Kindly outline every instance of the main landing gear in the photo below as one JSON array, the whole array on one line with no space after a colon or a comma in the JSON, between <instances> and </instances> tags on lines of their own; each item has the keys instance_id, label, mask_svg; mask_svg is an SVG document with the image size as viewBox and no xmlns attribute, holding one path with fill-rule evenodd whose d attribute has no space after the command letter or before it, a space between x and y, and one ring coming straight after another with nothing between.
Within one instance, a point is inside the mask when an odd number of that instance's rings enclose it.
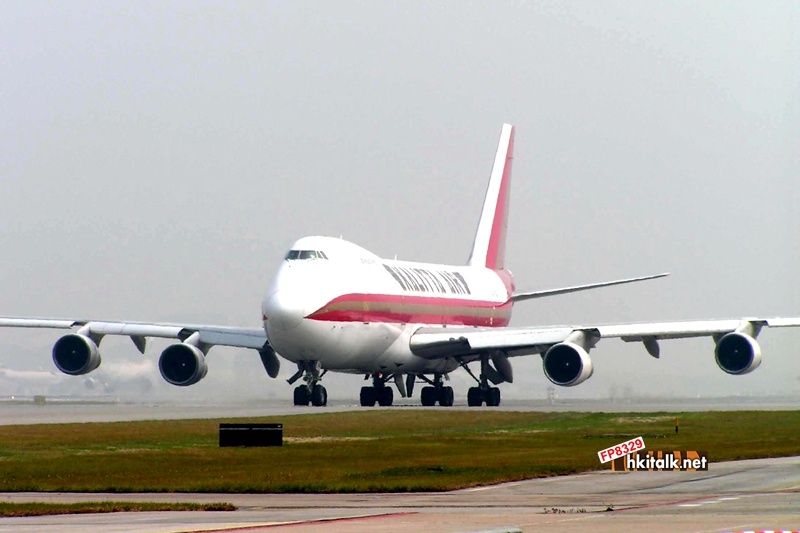
<instances>
[{"instance_id":1,"label":"main landing gear","mask_svg":"<svg viewBox=\"0 0 800 533\"><path fill-rule=\"evenodd\" d=\"M432 380L423 375L409 375L404 388L398 378L394 378L402 395L410 397L413 390L414 381L417 377L430 385L422 388L421 393L421 402L423 406L432 406L438 404L442 406L452 406L454 402L454 393L452 387L442 385L442 373L436 373ZM360 393L360 406L370 407L376 404L383 406L391 406L393 402L393 389L386 383L395 376L378 373L373 373L371 377L373 382L373 386L362 387ZM369 375L364 379L369 379Z\"/></svg>"},{"instance_id":2,"label":"main landing gear","mask_svg":"<svg viewBox=\"0 0 800 533\"><path fill-rule=\"evenodd\" d=\"M381 406L391 406L393 402L393 389L385 384L393 376L389 375L385 376L379 373L372 373L373 386L361 387L360 394L360 405L366 407L372 407L377 403Z\"/></svg>"},{"instance_id":3,"label":"main landing gear","mask_svg":"<svg viewBox=\"0 0 800 533\"><path fill-rule=\"evenodd\" d=\"M454 395L453 388L448 386L442 386L442 373L435 373L433 381L422 375L418 377L431 385L423 387L421 391L421 404L424 406L433 406L438 402L440 406L447 407L452 406L454 402Z\"/></svg>"},{"instance_id":4,"label":"main landing gear","mask_svg":"<svg viewBox=\"0 0 800 533\"><path fill-rule=\"evenodd\" d=\"M321 366L319 361L302 361L298 363L298 372L291 377L288 381L289 384L294 384L301 376L305 382L294 389L294 405L299 406L307 406L310 404L314 406L323 406L327 405L327 392L324 386L319 383L326 371L321 371Z\"/></svg>"},{"instance_id":5,"label":"main landing gear","mask_svg":"<svg viewBox=\"0 0 800 533\"><path fill-rule=\"evenodd\" d=\"M468 367L466 363L462 363L462 367L468 372L470 376L478 382L478 386L469 388L467 397L469 406L480 406L485 402L487 406L494 407L500 405L501 399L500 388L489 386L489 381L487 374L489 371L488 364L489 366L488 358L482 356L481 361L481 371L480 378L477 378Z\"/></svg>"}]
</instances>

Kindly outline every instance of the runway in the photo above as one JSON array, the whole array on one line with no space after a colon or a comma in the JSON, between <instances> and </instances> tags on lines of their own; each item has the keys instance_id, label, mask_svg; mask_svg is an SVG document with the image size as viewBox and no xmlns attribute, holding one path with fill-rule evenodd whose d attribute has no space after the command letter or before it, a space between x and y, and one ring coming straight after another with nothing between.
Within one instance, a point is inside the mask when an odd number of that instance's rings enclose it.
<instances>
[{"instance_id":1,"label":"runway","mask_svg":"<svg viewBox=\"0 0 800 533\"><path fill-rule=\"evenodd\" d=\"M586 474L534 480L443 493L314 495L136 494L2 493L0 501L34 501L67 502L107 500L152 501L232 502L240 508L236 512L125 513L0 519L0 532L127 532L251 531L372 532L415 531L420 532L527 531L581 531L604 532L631 531L670 532L705 532L800 529L800 457L712 463L708 472L652 472L614 473L606 470Z\"/></svg>"},{"instance_id":2,"label":"runway","mask_svg":"<svg viewBox=\"0 0 800 533\"><path fill-rule=\"evenodd\" d=\"M43 405L37 405L32 402L0 401L0 425L102 422L212 418L217 419L248 418L364 410L355 399L332 400L325 408L293 406L291 400L255 400L248 402L222 403L186 402L131 402L108 400L49 400ZM673 399L640 399L613 402L606 400L562 400L552 403L542 400L504 400L499 410L518 411L559 412L579 411L596 412L667 412L757 410L800 410L800 397L795 395L782 397L742 398ZM402 399L390 408L377 407L372 409L416 409L422 412L432 409L463 410L499 409L487 407L475 408L467 407L465 399L452 407L421 407L416 399Z\"/></svg>"}]
</instances>

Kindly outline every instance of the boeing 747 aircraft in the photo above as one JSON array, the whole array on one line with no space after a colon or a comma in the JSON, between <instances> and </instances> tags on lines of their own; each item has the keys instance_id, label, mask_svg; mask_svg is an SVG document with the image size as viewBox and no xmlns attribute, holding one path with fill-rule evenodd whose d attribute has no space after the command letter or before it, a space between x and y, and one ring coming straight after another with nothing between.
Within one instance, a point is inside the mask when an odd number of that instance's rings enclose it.
<instances>
[{"instance_id":1,"label":"boeing 747 aircraft","mask_svg":"<svg viewBox=\"0 0 800 533\"><path fill-rule=\"evenodd\" d=\"M321 381L327 371L362 374L371 379L371 385L360 388L361 406L390 406L393 402L392 382L402 397L411 397L417 379L426 383L421 392L421 405L453 406L454 392L442 378L462 367L477 383L468 392L469 406L498 406L501 399L498 384L513 382L511 357L541 354L545 376L557 386L575 386L587 380L594 371L589 352L601 339L613 337L629 342L641 342L652 357L659 357L659 340L711 335L716 343L715 358L719 368L732 375L748 374L759 366L763 355L756 339L763 327L800 326L800 318L755 318L610 325L507 327L515 302L656 278L663 274L541 291L517 291L511 272L505 268L504 255L515 131L508 123L503 127L472 249L467 265L438 265L382 259L363 248L339 238L312 236L296 241L284 258L262 301L262 328L95 320L30 318L0 318L0 326L74 329L55 343L51 353L57 369L69 375L87 375L101 364L99 346L106 335L127 335L143 354L149 336L180 340L162 351L158 365L164 380L179 387L197 384L207 373L206 356L215 344L257 350L268 376L276 378L282 357L298 367L290 382L304 381L294 389L294 404L326 406L327 392ZM477 362L477 376L469 365Z\"/></svg>"}]
</instances>

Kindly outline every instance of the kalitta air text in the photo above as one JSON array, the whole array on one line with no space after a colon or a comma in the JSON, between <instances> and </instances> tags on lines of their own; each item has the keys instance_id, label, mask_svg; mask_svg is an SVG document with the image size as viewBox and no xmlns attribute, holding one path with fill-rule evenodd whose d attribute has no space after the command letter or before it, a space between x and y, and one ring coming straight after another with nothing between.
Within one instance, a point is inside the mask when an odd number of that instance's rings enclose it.
<instances>
[{"instance_id":1,"label":"kalitta air text","mask_svg":"<svg viewBox=\"0 0 800 533\"><path fill-rule=\"evenodd\" d=\"M624 457L616 458L612 461L612 470L617 471L708 471L708 453L704 451L652 451L641 451L630 454Z\"/></svg>"}]
</instances>

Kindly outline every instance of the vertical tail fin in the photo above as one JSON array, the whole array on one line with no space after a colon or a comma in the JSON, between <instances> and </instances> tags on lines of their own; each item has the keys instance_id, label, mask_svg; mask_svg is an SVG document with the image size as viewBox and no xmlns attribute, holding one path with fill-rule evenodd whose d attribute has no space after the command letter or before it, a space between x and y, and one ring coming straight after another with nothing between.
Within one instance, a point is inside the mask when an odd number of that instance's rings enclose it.
<instances>
[{"instance_id":1,"label":"vertical tail fin","mask_svg":"<svg viewBox=\"0 0 800 533\"><path fill-rule=\"evenodd\" d=\"M504 266L504 257L510 188L515 129L512 125L504 124L502 130L477 230L474 239L472 251L467 265L484 267L500 271Z\"/></svg>"}]
</instances>

